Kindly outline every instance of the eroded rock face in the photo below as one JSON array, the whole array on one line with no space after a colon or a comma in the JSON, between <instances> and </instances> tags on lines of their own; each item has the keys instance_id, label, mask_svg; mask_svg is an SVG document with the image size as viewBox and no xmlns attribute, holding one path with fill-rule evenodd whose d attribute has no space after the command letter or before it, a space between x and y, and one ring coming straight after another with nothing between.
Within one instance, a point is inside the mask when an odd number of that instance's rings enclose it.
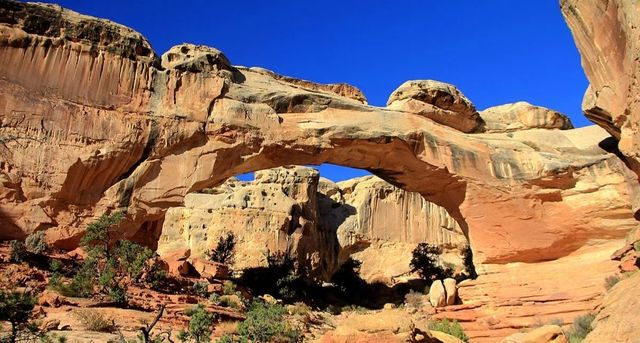
<instances>
[{"instance_id":1,"label":"eroded rock face","mask_svg":"<svg viewBox=\"0 0 640 343\"><path fill-rule=\"evenodd\" d=\"M388 183L378 177L367 176L337 183L344 204L338 207L331 203L331 210L322 211L328 213L323 218L329 227L337 227L337 235L340 246L340 261L344 262L349 256L362 262L360 274L366 281L390 284L413 278L410 268L412 252L419 243L425 242L443 249L442 260L462 267L461 252L469 243L462 230L454 219L441 207L427 201L418 193L407 192Z\"/></svg>"},{"instance_id":2,"label":"eroded rock face","mask_svg":"<svg viewBox=\"0 0 640 343\"><path fill-rule=\"evenodd\" d=\"M353 90L348 87L322 86L272 75L261 70L228 66L218 53L173 48L174 60L192 67L164 66L142 37L130 29L53 6L2 1L0 21L0 157L0 221L2 238L20 238L35 230L47 230L47 238L59 247L75 248L87 223L106 211L125 209L127 216L120 228L124 237L155 246L160 235L165 212L172 206L180 206L186 194L219 184L233 175L285 165L330 163L366 169L397 186L422 195L428 201L444 207L469 238L476 262L540 261L566 256L585 244L623 236L634 221L629 212L631 197L637 194L638 183L615 156L597 146L608 136L592 129L566 130L530 130L505 134L468 134L431 120L428 113L366 106ZM444 110L469 118L470 108L450 90L432 99L434 115ZM209 57L213 57L212 66L202 65Z\"/></svg>"},{"instance_id":3,"label":"eroded rock face","mask_svg":"<svg viewBox=\"0 0 640 343\"><path fill-rule=\"evenodd\" d=\"M640 92L640 86L638 82L640 57L640 41L637 37L640 29L640 19L637 2L622 0L597 0L593 1L575 0L560 0L563 14L570 28L581 55L583 68L590 82L583 101L583 111L590 120L604 128L613 136L619 139L619 149L627 157L627 161L636 173L640 173L640 138L638 126L640 122L640 104L637 100L637 96Z\"/></svg>"},{"instance_id":4,"label":"eroded rock face","mask_svg":"<svg viewBox=\"0 0 640 343\"><path fill-rule=\"evenodd\" d=\"M489 108L480 112L480 117L483 119L485 132L506 132L538 128L543 129L558 129L562 130L573 129L573 125L568 117L556 111L541 107L532 105L526 102L517 102L515 103L502 105Z\"/></svg>"},{"instance_id":5,"label":"eroded rock face","mask_svg":"<svg viewBox=\"0 0 640 343\"><path fill-rule=\"evenodd\" d=\"M312 168L298 167L278 168L256 172L254 182L244 182L231 178L222 185L208 190L207 194L192 193L185 196L185 207L173 207L167 211L158 246L158 253L162 255L180 249L190 248L192 255L201 258L205 256L206 251L215 247L220 237L224 237L230 232L236 236L236 243L234 268L241 269L267 266L267 255L280 253L287 254L313 276L328 279L337 262L337 241L334 233L322 231L323 227L319 223L317 199L318 172Z\"/></svg>"},{"instance_id":6,"label":"eroded rock face","mask_svg":"<svg viewBox=\"0 0 640 343\"><path fill-rule=\"evenodd\" d=\"M258 171L253 182L242 182L232 178L220 186L207 190L205 194L192 193L186 196L184 206L170 208L166 214L157 250L161 255L188 248L195 257L203 257L207 249L212 249L227 232L233 232L237 238L235 269L242 269L267 266L266 254L285 253L312 275L326 280L350 257L362 262L360 276L370 283L379 282L391 285L415 277L410 271L411 253L418 243L425 242L445 249L444 261L462 266L460 250L469 244L460 228L442 207L426 202L420 194L407 192L373 176L359 178L336 184L326 179L319 180L318 172L311 168L294 166Z\"/></svg>"}]
</instances>

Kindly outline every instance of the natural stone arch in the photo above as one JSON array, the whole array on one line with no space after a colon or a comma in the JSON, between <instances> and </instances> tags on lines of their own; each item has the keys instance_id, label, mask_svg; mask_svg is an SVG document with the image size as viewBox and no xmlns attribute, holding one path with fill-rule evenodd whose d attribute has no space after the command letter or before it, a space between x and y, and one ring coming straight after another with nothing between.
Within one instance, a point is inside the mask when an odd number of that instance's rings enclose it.
<instances>
[{"instance_id":1,"label":"natural stone arch","mask_svg":"<svg viewBox=\"0 0 640 343\"><path fill-rule=\"evenodd\" d=\"M49 5L1 3L13 21L0 24L5 39L0 42L1 165L0 216L3 237L23 237L32 231L46 229L49 239L66 248L76 245L85 225L106 210L127 209L127 219L122 228L125 237L141 237L156 227L166 208L179 204L186 193L216 184L235 174L287 164L318 164L324 162L367 169L404 189L421 193L426 199L443 207L466 228L478 262L534 261L567 255L591 238L621 237L634 225L628 199L636 193L637 183L626 183L632 176L616 156L596 147L607 135L591 128L568 131L535 130L485 134L478 113L455 88L431 81L408 83L386 108L367 106L360 91L345 84L323 85L282 76L257 68L233 67L223 54L211 48L186 45L174 47L160 59L141 35L128 28ZM97 29L110 35L82 36ZM35 20L43 21L34 26L25 22Z\"/></svg>"}]
</instances>

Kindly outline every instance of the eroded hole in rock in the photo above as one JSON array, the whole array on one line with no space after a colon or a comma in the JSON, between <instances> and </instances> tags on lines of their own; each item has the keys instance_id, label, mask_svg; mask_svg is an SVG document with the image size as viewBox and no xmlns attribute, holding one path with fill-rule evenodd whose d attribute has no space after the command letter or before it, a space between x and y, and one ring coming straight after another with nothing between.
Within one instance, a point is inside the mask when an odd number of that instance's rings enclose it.
<instances>
[{"instance_id":1,"label":"eroded hole in rock","mask_svg":"<svg viewBox=\"0 0 640 343\"><path fill-rule=\"evenodd\" d=\"M327 301L325 292L319 284L332 281L335 288L346 287L343 283L362 289L349 295L351 302L370 307L380 307L388 302L402 303L407 292L411 290L422 292L431 280L426 280L411 269L412 253L420 243L426 243L439 250L437 264L459 276L472 274L465 265L464 253L469 244L464 233L456 221L443 208L425 200L420 194L403 190L363 170L348 168L346 179L335 182L324 177L319 169L331 171L332 166L323 165L318 168L303 166L288 166L263 170L230 178L216 187L203 189L184 198L184 206L169 208L166 213L157 251L162 256L169 256L180 250L189 249L192 258L207 258L208 251L214 249L220 240L231 233L235 238L235 257L230 266L236 273L241 283L258 284L257 293L282 292L281 281L273 276L285 272L281 277L300 277L305 280L300 289L291 286L289 291L293 293L317 288L315 296L306 297L308 301ZM287 298L292 294L271 294ZM364 175L349 179L351 175Z\"/></svg>"}]
</instances>

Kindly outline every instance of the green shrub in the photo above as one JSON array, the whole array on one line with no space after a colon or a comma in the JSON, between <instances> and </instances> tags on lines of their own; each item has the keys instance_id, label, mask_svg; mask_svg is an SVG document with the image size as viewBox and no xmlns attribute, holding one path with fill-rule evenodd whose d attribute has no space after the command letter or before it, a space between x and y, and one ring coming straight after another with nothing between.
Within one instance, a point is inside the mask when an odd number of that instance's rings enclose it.
<instances>
[{"instance_id":1,"label":"green shrub","mask_svg":"<svg viewBox=\"0 0 640 343\"><path fill-rule=\"evenodd\" d=\"M246 315L246 320L239 324L238 329L238 333L242 339L257 343L278 342L300 342L302 337L299 331L291 328L285 320L286 310L282 305L265 303L256 301L251 304Z\"/></svg>"},{"instance_id":2,"label":"green shrub","mask_svg":"<svg viewBox=\"0 0 640 343\"><path fill-rule=\"evenodd\" d=\"M354 312L362 314L363 313L367 313L368 311L368 309L362 306L355 305L351 304L352 305L348 305L341 308L341 312Z\"/></svg>"},{"instance_id":3,"label":"green shrub","mask_svg":"<svg viewBox=\"0 0 640 343\"><path fill-rule=\"evenodd\" d=\"M12 240L10 243L10 259L12 262L19 263L25 261L28 256L28 252L27 252L25 244L21 241L16 240Z\"/></svg>"},{"instance_id":4,"label":"green shrub","mask_svg":"<svg viewBox=\"0 0 640 343\"><path fill-rule=\"evenodd\" d=\"M636 241L635 243L634 241L633 247L634 245L634 250L638 252L640 252L640 241Z\"/></svg>"},{"instance_id":5,"label":"green shrub","mask_svg":"<svg viewBox=\"0 0 640 343\"><path fill-rule=\"evenodd\" d=\"M192 291L197 295L205 298L209 296L208 287L208 283L204 282L195 282L192 286Z\"/></svg>"},{"instance_id":6,"label":"green shrub","mask_svg":"<svg viewBox=\"0 0 640 343\"><path fill-rule=\"evenodd\" d=\"M95 310L90 310L79 310L74 313L79 322L89 331L104 332L111 333L116 331L117 329L114 318L105 315Z\"/></svg>"},{"instance_id":7,"label":"green shrub","mask_svg":"<svg viewBox=\"0 0 640 343\"><path fill-rule=\"evenodd\" d=\"M39 255L44 253L48 250L48 246L45 241L45 231L38 231L31 234L26 238L25 242L26 250L31 253Z\"/></svg>"},{"instance_id":8,"label":"green shrub","mask_svg":"<svg viewBox=\"0 0 640 343\"><path fill-rule=\"evenodd\" d=\"M217 317L215 313L209 313L201 303L186 312L187 315L191 317L186 331L180 331L177 338L184 342L193 341L197 343L210 342L210 338L212 331L212 326Z\"/></svg>"},{"instance_id":9,"label":"green shrub","mask_svg":"<svg viewBox=\"0 0 640 343\"><path fill-rule=\"evenodd\" d=\"M577 343L582 342L587 335L592 329L591 324L595 318L595 314L590 313L588 314L576 317L570 329L565 333L570 343Z\"/></svg>"},{"instance_id":10,"label":"green shrub","mask_svg":"<svg viewBox=\"0 0 640 343\"><path fill-rule=\"evenodd\" d=\"M234 343L234 340L231 335L227 334L226 334L222 336L215 342L218 343Z\"/></svg>"},{"instance_id":11,"label":"green shrub","mask_svg":"<svg viewBox=\"0 0 640 343\"><path fill-rule=\"evenodd\" d=\"M208 259L215 262L226 264L231 264L234 260L236 240L233 232L228 232L225 237L220 237L215 249L209 250L205 253Z\"/></svg>"},{"instance_id":12,"label":"green shrub","mask_svg":"<svg viewBox=\"0 0 640 343\"><path fill-rule=\"evenodd\" d=\"M431 330L443 332L452 336L456 337L465 342L469 342L469 338L464 331L464 330L457 320L450 321L446 318L439 321L437 320L430 320L427 327Z\"/></svg>"},{"instance_id":13,"label":"green shrub","mask_svg":"<svg viewBox=\"0 0 640 343\"><path fill-rule=\"evenodd\" d=\"M213 304L215 305L219 305L221 304L220 295L216 293L212 293L209 297L209 301Z\"/></svg>"},{"instance_id":14,"label":"green shrub","mask_svg":"<svg viewBox=\"0 0 640 343\"><path fill-rule=\"evenodd\" d=\"M412 252L412 258L410 264L411 272L418 272L423 279L430 280L443 279L451 276L454 271L449 268L445 268L439 264L439 257L443 250L437 246L433 246L427 243L419 243Z\"/></svg>"},{"instance_id":15,"label":"green shrub","mask_svg":"<svg viewBox=\"0 0 640 343\"><path fill-rule=\"evenodd\" d=\"M223 282L223 285L222 290L224 295L230 295L235 294L236 290L236 286L232 281L228 280L227 280Z\"/></svg>"},{"instance_id":16,"label":"green shrub","mask_svg":"<svg viewBox=\"0 0 640 343\"><path fill-rule=\"evenodd\" d=\"M620 281L620 277L617 275L611 275L606 278L605 279L605 288L608 290L612 288L614 286Z\"/></svg>"},{"instance_id":17,"label":"green shrub","mask_svg":"<svg viewBox=\"0 0 640 343\"><path fill-rule=\"evenodd\" d=\"M29 341L39 336L39 332L36 325L29 321L31 313L36 303L36 298L30 294L16 291L0 291L0 321L5 321L10 323L11 331L8 336L4 337L0 336L0 341L4 342L5 340L9 342L24 341Z\"/></svg>"}]
</instances>

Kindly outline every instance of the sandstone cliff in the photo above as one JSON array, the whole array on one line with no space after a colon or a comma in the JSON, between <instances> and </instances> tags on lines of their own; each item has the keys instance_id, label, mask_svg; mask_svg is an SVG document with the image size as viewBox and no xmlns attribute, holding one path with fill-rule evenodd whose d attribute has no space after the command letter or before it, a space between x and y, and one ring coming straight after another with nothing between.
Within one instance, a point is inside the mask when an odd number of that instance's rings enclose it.
<instances>
[{"instance_id":1,"label":"sandstone cliff","mask_svg":"<svg viewBox=\"0 0 640 343\"><path fill-rule=\"evenodd\" d=\"M640 138L638 126L640 122L640 109L637 97L640 91L640 86L638 82L640 54L638 35L640 23L637 3L633 1L619 0L596 0L592 1L576 0L560 0L563 14L573 34L574 39L582 57L582 65L590 83L583 100L582 108L585 114L591 121L606 129L610 134L619 140L618 146L629 165L636 173L640 174ZM638 209L639 204L635 201L634 210Z\"/></svg>"},{"instance_id":2,"label":"sandstone cliff","mask_svg":"<svg viewBox=\"0 0 640 343\"><path fill-rule=\"evenodd\" d=\"M47 230L47 238L60 247L75 248L86 224L105 211L125 208L128 217L121 227L123 236L155 246L167 208L181 205L186 194L220 184L232 175L284 165L331 163L366 169L398 187L421 194L427 201L444 207L470 241L477 262L541 261L565 256L586 244L622 236L635 223L628 210L639 185L615 155L598 147L608 136L591 128L565 131L538 129L508 133L463 133L462 118L478 120L462 93L450 87L421 81L401 92L422 103L419 110L368 107L358 91L345 85L324 86L275 75L262 69L234 67L219 50L185 44L173 48L159 59L142 36L127 28L49 5L3 1L0 5L0 112L1 160L0 219L2 238L22 237L35 230Z\"/></svg>"},{"instance_id":3,"label":"sandstone cliff","mask_svg":"<svg viewBox=\"0 0 640 343\"><path fill-rule=\"evenodd\" d=\"M288 254L314 276L328 280L333 272L350 256L362 262L361 276L369 282L382 282L391 285L409 277L411 253L418 243L425 242L444 248L448 253L443 256L444 261L461 265L460 250L469 243L458 225L443 208L425 201L420 194L407 192L373 176L354 179L337 184L325 179L319 180L318 172L309 167L282 167L256 172L254 182L242 182L232 178L220 186L207 190L205 194L194 193L186 195L184 206L171 208L167 211L158 245L158 252L162 255L183 249L191 249L191 256L202 257L208 249L215 247L219 238L232 231L237 239L235 268L242 269L267 265L266 255L279 252Z\"/></svg>"}]
</instances>

